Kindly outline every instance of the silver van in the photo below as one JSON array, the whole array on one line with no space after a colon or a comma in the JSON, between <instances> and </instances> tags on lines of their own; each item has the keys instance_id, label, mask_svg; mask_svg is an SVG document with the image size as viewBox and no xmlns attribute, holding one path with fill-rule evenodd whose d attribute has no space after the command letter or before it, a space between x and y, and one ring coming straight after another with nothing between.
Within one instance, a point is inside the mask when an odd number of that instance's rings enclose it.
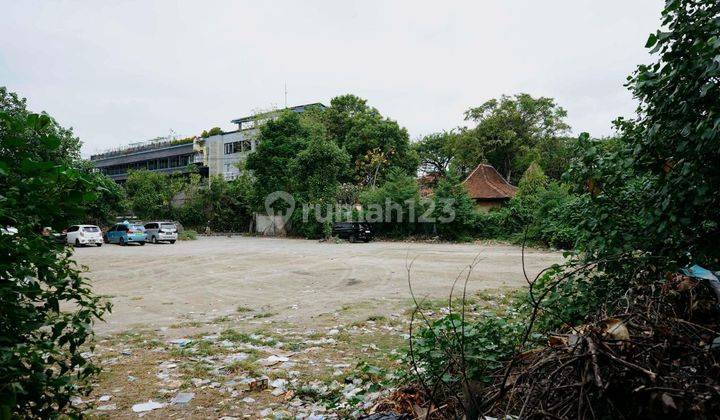
<instances>
[{"instance_id":1,"label":"silver van","mask_svg":"<svg viewBox=\"0 0 720 420\"><path fill-rule=\"evenodd\" d=\"M145 224L144 226L147 237L147 241L156 244L163 241L166 241L174 244L177 239L177 226L171 222L150 222Z\"/></svg>"}]
</instances>

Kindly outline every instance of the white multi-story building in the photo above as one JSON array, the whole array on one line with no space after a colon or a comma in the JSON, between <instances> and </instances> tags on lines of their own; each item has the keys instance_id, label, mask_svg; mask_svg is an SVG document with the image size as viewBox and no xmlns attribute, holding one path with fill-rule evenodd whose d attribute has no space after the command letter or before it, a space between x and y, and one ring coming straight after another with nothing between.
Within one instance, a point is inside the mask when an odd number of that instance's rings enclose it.
<instances>
[{"instance_id":1,"label":"white multi-story building","mask_svg":"<svg viewBox=\"0 0 720 420\"><path fill-rule=\"evenodd\" d=\"M205 177L223 176L227 180L235 179L240 173L240 163L245 161L250 153L256 149L259 128L263 122L276 118L282 110L277 110L231 120L239 127L235 130L205 137L189 137L181 139L169 138L159 138L134 144L91 156L91 160L99 170L118 182L125 182L130 170L146 170L177 175L198 172ZM325 108L321 103L314 103L287 108L291 111L301 113L310 107Z\"/></svg>"},{"instance_id":2,"label":"white multi-story building","mask_svg":"<svg viewBox=\"0 0 720 420\"><path fill-rule=\"evenodd\" d=\"M276 118L280 111L273 111L236 119L230 122L239 125L237 130L206 137L200 137L195 140L194 147L196 154L195 161L208 168L207 173L209 177L221 175L227 180L235 179L240 173L240 164L245 161L250 153L256 149L259 126L267 120ZM326 108L322 103L314 103L287 108L294 112L301 113L310 107Z\"/></svg>"}]
</instances>

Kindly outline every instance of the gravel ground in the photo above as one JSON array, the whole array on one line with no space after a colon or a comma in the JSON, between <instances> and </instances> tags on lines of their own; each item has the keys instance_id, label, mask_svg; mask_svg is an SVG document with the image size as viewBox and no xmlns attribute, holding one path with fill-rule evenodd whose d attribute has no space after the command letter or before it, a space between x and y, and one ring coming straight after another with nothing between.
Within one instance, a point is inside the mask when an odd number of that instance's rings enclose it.
<instances>
[{"instance_id":1,"label":"gravel ground","mask_svg":"<svg viewBox=\"0 0 720 420\"><path fill-rule=\"evenodd\" d=\"M299 329L321 326L325 317L347 311L349 317L366 318L370 315L383 315L400 312L408 307L410 297L407 266L412 260L411 281L416 295L434 298L445 298L458 274L479 255L480 262L470 275L469 291L509 289L524 286L520 247L502 245L405 243L376 241L366 244L332 243L293 239L242 237L201 237L197 240L169 244L121 247L116 245L76 249L76 262L87 266L95 292L107 296L114 304L113 313L95 327L100 334L120 332L138 328L165 328L179 323L203 322L236 312L238 307L254 311L258 317L286 323ZM526 249L526 267L529 276L562 259L561 253Z\"/></svg>"}]
</instances>

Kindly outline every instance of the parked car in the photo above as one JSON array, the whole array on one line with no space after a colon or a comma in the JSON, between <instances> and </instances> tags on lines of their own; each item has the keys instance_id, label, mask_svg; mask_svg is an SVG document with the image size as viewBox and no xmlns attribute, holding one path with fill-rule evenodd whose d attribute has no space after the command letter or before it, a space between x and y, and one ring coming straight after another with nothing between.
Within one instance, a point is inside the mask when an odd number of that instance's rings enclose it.
<instances>
[{"instance_id":1,"label":"parked car","mask_svg":"<svg viewBox=\"0 0 720 420\"><path fill-rule=\"evenodd\" d=\"M339 222L332 225L332 234L342 239L346 239L351 242L361 241L368 242L373 239L373 234L369 224L364 222Z\"/></svg>"},{"instance_id":2,"label":"parked car","mask_svg":"<svg viewBox=\"0 0 720 420\"><path fill-rule=\"evenodd\" d=\"M122 223L118 223L106 232L104 239L106 243L116 243L123 246L129 243L137 243L141 245L144 245L147 239L143 226L138 224Z\"/></svg>"},{"instance_id":3,"label":"parked car","mask_svg":"<svg viewBox=\"0 0 720 420\"><path fill-rule=\"evenodd\" d=\"M103 240L101 231L99 227L94 225L74 225L67 228L65 239L67 244L70 244L75 246L88 245L95 245L98 247L102 246Z\"/></svg>"},{"instance_id":4,"label":"parked car","mask_svg":"<svg viewBox=\"0 0 720 420\"><path fill-rule=\"evenodd\" d=\"M146 235L149 242L156 244L162 241L167 241L174 245L177 239L177 226L171 222L149 222L144 225Z\"/></svg>"}]
</instances>

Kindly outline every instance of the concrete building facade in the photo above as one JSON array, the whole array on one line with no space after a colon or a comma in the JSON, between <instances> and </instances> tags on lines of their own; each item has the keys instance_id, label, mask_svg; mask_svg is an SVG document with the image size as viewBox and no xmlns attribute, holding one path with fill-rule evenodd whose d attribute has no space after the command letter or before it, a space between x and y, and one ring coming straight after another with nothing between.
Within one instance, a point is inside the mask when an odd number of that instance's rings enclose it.
<instances>
[{"instance_id":1,"label":"concrete building facade","mask_svg":"<svg viewBox=\"0 0 720 420\"><path fill-rule=\"evenodd\" d=\"M99 170L118 182L123 182L127 179L129 170L146 170L174 174L183 174L196 171L191 167L196 166L202 176L207 177L221 176L228 180L235 179L240 173L240 164L245 161L250 153L256 150L259 128L264 122L274 119L282 111L272 111L236 119L230 121L238 126L237 130L222 133L206 137L198 137L182 139L155 139L115 150L91 156L91 160ZM323 104L315 103L287 108L291 111L301 113L311 107L326 108Z\"/></svg>"}]
</instances>

